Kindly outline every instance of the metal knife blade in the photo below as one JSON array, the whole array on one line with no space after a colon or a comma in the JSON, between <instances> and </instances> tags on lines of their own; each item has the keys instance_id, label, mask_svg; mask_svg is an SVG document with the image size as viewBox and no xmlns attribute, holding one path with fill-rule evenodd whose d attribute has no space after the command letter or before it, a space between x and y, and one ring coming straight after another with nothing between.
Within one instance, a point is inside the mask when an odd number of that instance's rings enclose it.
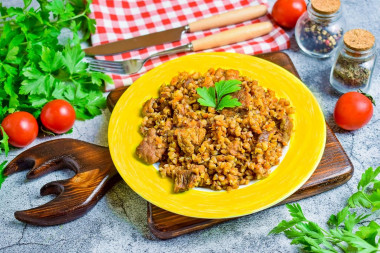
<instances>
[{"instance_id":1,"label":"metal knife blade","mask_svg":"<svg viewBox=\"0 0 380 253\"><path fill-rule=\"evenodd\" d=\"M128 39L113 42L92 47L85 48L84 51L88 56L97 55L108 55L120 53L133 50L161 44L174 41L180 40L182 33L188 31L188 25L180 27L171 29L165 31L157 32Z\"/></svg>"}]
</instances>

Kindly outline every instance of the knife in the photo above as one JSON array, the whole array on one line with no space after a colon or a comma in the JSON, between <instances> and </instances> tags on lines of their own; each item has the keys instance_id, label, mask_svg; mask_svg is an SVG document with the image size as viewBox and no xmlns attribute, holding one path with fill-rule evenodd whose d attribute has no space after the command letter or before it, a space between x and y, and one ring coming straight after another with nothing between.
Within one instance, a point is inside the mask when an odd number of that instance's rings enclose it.
<instances>
[{"instance_id":1,"label":"knife","mask_svg":"<svg viewBox=\"0 0 380 253\"><path fill-rule=\"evenodd\" d=\"M181 27L175 28L168 30L149 34L109 43L83 49L86 55L107 55L116 54L137 49L179 40L181 39L181 35L186 32L190 32L190 33L229 25L238 23L263 16L267 11L267 7L264 5L256 5L220 14L193 22Z\"/></svg>"}]
</instances>

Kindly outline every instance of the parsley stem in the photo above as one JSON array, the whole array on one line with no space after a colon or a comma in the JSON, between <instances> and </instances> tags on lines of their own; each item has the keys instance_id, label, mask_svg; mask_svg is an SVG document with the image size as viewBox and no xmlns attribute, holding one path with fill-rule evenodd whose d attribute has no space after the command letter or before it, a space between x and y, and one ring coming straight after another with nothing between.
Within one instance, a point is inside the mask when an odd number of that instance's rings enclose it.
<instances>
[{"instance_id":1,"label":"parsley stem","mask_svg":"<svg viewBox=\"0 0 380 253\"><path fill-rule=\"evenodd\" d=\"M13 23L14 24L15 23L14 20L7 20L3 21L0 21L0 24L7 23Z\"/></svg>"},{"instance_id":2,"label":"parsley stem","mask_svg":"<svg viewBox=\"0 0 380 253\"><path fill-rule=\"evenodd\" d=\"M348 252L345 246L344 246L340 243L336 243L337 247L338 247L344 252Z\"/></svg>"},{"instance_id":3,"label":"parsley stem","mask_svg":"<svg viewBox=\"0 0 380 253\"><path fill-rule=\"evenodd\" d=\"M4 16L0 16L0 19L4 19L15 16L13 15L6 15Z\"/></svg>"},{"instance_id":4,"label":"parsley stem","mask_svg":"<svg viewBox=\"0 0 380 253\"><path fill-rule=\"evenodd\" d=\"M76 19L80 17L85 16L86 12L87 11L83 11L83 12L69 19L63 20L59 20L55 22L58 23L70 21Z\"/></svg>"}]
</instances>

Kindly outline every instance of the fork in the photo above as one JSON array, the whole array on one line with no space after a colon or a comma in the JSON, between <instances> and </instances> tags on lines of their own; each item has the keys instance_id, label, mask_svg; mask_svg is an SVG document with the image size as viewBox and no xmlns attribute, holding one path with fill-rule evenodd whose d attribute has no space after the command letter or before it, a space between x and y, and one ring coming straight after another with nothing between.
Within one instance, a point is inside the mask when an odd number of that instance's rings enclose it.
<instances>
[{"instance_id":1,"label":"fork","mask_svg":"<svg viewBox=\"0 0 380 253\"><path fill-rule=\"evenodd\" d=\"M271 22L262 22L232 29L195 40L185 45L184 45L155 53L144 59L131 59L123 61L112 61L100 60L89 57L85 58L89 65L90 71L95 71L127 75L136 73L141 70L141 69L146 62L152 58L167 55L184 52L194 52L202 50L214 48L239 42L255 38L266 34L272 31L273 27Z\"/></svg>"}]
</instances>

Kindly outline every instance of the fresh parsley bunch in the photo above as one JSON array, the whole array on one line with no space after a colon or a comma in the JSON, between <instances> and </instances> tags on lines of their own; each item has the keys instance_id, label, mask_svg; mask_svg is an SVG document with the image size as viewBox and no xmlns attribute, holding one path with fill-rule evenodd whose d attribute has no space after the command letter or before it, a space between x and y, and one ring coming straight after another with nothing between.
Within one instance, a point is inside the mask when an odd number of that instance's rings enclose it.
<instances>
[{"instance_id":1,"label":"fresh parsley bunch","mask_svg":"<svg viewBox=\"0 0 380 253\"><path fill-rule=\"evenodd\" d=\"M305 252L324 252L328 253L339 252L361 252L366 253L379 252L380 248L380 225L373 220L371 221L366 220L380 209L380 181L376 179L380 172L380 166L375 171L371 168L367 169L363 174L357 188L359 190L351 196L347 202L347 206L335 215L331 215L327 223L331 229L325 231L317 224L309 220L305 217L299 204L287 204L287 207L293 219L289 221L283 220L274 229L270 231L270 234L277 234L284 232L287 237L292 240L291 244L295 244L300 245ZM356 211L351 211L354 207ZM360 209L361 213L357 213Z\"/></svg>"},{"instance_id":2,"label":"fresh parsley bunch","mask_svg":"<svg viewBox=\"0 0 380 253\"><path fill-rule=\"evenodd\" d=\"M5 7L0 3L0 116L0 123L6 115L18 111L26 111L32 113L37 119L44 104L55 99L64 99L71 103L75 109L78 119L89 119L101 113L101 109L105 107L105 99L103 95L103 80L112 83L111 77L99 72L92 72L87 69L88 65L82 61L85 55L80 46L81 39L86 40L95 30L95 21L87 17L91 1L73 0L37 0L40 6L36 9L29 7L32 0L24 0L25 8ZM64 29L72 31L72 38L62 45L58 37ZM2 134L0 145L0 151L6 149L6 135ZM81 37L78 31L82 32Z\"/></svg>"}]
</instances>

